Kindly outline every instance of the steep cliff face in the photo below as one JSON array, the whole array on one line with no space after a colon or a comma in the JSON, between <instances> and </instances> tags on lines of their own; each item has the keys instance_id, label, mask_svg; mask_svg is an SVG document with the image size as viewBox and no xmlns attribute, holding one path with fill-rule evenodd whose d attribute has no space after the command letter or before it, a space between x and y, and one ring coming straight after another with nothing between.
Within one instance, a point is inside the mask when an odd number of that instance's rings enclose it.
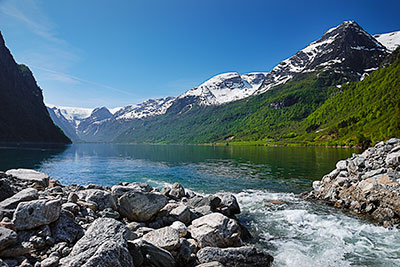
<instances>
[{"instance_id":1,"label":"steep cliff face","mask_svg":"<svg viewBox=\"0 0 400 267\"><path fill-rule=\"evenodd\" d=\"M43 102L42 90L38 86L31 72L27 66L17 64L5 44L5 42L0 32L0 143L70 143L70 141L57 126L54 125Z\"/></svg>"}]
</instances>

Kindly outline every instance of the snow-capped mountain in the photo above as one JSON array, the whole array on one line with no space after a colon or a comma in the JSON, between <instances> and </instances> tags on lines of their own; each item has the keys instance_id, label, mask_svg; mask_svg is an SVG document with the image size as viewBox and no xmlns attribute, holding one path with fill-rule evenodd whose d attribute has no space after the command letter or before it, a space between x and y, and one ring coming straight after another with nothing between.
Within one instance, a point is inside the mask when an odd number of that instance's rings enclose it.
<instances>
[{"instance_id":1,"label":"snow-capped mountain","mask_svg":"<svg viewBox=\"0 0 400 267\"><path fill-rule=\"evenodd\" d=\"M306 47L298 52L293 56L281 62L267 74L265 80L256 94L262 93L278 85L286 83L299 73L319 71L326 69L332 69L342 72L348 72L361 75L368 69L376 68L388 52L385 47L372 36L364 30L354 21L345 21L344 23L325 32L323 36L318 40L311 43Z\"/></svg>"},{"instance_id":2,"label":"snow-capped mountain","mask_svg":"<svg viewBox=\"0 0 400 267\"><path fill-rule=\"evenodd\" d=\"M375 40L376 39L382 44L390 51L394 51L396 48L400 46L400 31L396 31L394 32L386 33L382 34L378 34L374 35Z\"/></svg>"},{"instance_id":3,"label":"snow-capped mountain","mask_svg":"<svg viewBox=\"0 0 400 267\"><path fill-rule=\"evenodd\" d=\"M216 105L233 101L248 97L256 91L264 80L265 74L263 73L250 73L241 75L236 72L228 72L230 73L225 73L214 76L197 87L191 89L178 97L178 99L186 99L191 98L201 105Z\"/></svg>"},{"instance_id":4,"label":"snow-capped mountain","mask_svg":"<svg viewBox=\"0 0 400 267\"><path fill-rule=\"evenodd\" d=\"M176 97L164 97L166 98L154 99L149 99L138 105L130 105L119 109L114 115L114 119L118 120L122 120L141 119L146 117L164 114L171 105L175 98Z\"/></svg>"},{"instance_id":5,"label":"snow-capped mountain","mask_svg":"<svg viewBox=\"0 0 400 267\"><path fill-rule=\"evenodd\" d=\"M75 142L103 142L107 141L115 135L119 133L124 128L124 124L136 119L142 119L158 115L164 114L175 99L174 97L164 97L166 98L154 99L149 99L138 105L131 105L120 108L109 109L105 107L102 107L94 109L67 107L59 107L52 105L48 105L48 110L52 119L56 125L60 127L69 138Z\"/></svg>"}]
</instances>

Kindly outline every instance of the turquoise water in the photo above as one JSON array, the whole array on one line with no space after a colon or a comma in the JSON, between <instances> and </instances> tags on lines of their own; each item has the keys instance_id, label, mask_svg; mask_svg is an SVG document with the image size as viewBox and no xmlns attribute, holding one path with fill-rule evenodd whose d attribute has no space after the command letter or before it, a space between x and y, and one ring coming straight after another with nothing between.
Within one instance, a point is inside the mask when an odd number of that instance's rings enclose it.
<instances>
[{"instance_id":1,"label":"turquoise water","mask_svg":"<svg viewBox=\"0 0 400 267\"><path fill-rule=\"evenodd\" d=\"M144 182L160 187L178 181L187 188L203 193L213 193L219 191L226 191L235 193L242 207L241 221L247 225L256 237L254 242L275 255L275 266L400 266L400 233L376 226L362 219L323 205L298 199L294 194L311 190L311 183L332 170L338 160L346 158L356 151L348 149L319 148L232 146L134 145L79 144L64 147L28 148L0 148L0 171L12 168L33 168L47 173L64 184L80 183L85 184L94 183L104 185L111 185L124 181L130 182L137 181ZM269 204L270 200L281 200L284 204L279 205Z\"/></svg>"}]
</instances>

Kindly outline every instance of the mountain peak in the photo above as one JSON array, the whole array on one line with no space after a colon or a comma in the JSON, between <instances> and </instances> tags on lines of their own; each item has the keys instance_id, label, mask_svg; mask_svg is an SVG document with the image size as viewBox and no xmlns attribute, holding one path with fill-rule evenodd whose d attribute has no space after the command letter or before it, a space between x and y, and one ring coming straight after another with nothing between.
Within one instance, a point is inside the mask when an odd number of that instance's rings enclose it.
<instances>
[{"instance_id":1,"label":"mountain peak","mask_svg":"<svg viewBox=\"0 0 400 267\"><path fill-rule=\"evenodd\" d=\"M365 69L376 68L387 54L387 49L368 33L359 25L354 21L346 21L336 27L330 29L324 33L320 39L311 43L303 49L299 51L293 56L283 61L267 74L265 79L259 90L255 93L262 93L280 84L283 84L290 80L296 75L303 72L312 72L325 70L329 69L341 72L347 72L361 76Z\"/></svg>"}]
</instances>

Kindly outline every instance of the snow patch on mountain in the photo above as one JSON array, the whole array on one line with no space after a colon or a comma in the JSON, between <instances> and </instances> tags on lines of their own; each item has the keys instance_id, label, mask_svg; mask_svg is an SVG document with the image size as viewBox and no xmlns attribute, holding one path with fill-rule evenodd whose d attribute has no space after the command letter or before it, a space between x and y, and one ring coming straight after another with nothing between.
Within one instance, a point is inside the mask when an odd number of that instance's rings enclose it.
<instances>
[{"instance_id":1,"label":"snow patch on mountain","mask_svg":"<svg viewBox=\"0 0 400 267\"><path fill-rule=\"evenodd\" d=\"M58 106L50 104L47 104L47 107L51 108L57 115L57 113L61 115L66 119L70 121L79 120L81 120L89 117L94 109L86 108L72 107Z\"/></svg>"},{"instance_id":2,"label":"snow patch on mountain","mask_svg":"<svg viewBox=\"0 0 400 267\"><path fill-rule=\"evenodd\" d=\"M177 98L181 99L189 97L194 97L198 98L198 104L203 105L216 105L238 100L250 96L257 90L264 80L265 73L259 72L249 73L241 75L236 72L230 72L217 75L211 78L200 85L186 92Z\"/></svg>"},{"instance_id":3,"label":"snow patch on mountain","mask_svg":"<svg viewBox=\"0 0 400 267\"><path fill-rule=\"evenodd\" d=\"M120 120L125 120L140 119L152 116L161 115L165 113L175 99L174 97L164 97L166 98L154 99L149 99L138 105L131 105L121 108L114 114L113 118Z\"/></svg>"},{"instance_id":4,"label":"snow patch on mountain","mask_svg":"<svg viewBox=\"0 0 400 267\"><path fill-rule=\"evenodd\" d=\"M377 40L386 47L389 51L393 51L398 47L400 46L400 31L396 31L394 32L386 33L382 34L378 34L374 35L375 39Z\"/></svg>"}]
</instances>

